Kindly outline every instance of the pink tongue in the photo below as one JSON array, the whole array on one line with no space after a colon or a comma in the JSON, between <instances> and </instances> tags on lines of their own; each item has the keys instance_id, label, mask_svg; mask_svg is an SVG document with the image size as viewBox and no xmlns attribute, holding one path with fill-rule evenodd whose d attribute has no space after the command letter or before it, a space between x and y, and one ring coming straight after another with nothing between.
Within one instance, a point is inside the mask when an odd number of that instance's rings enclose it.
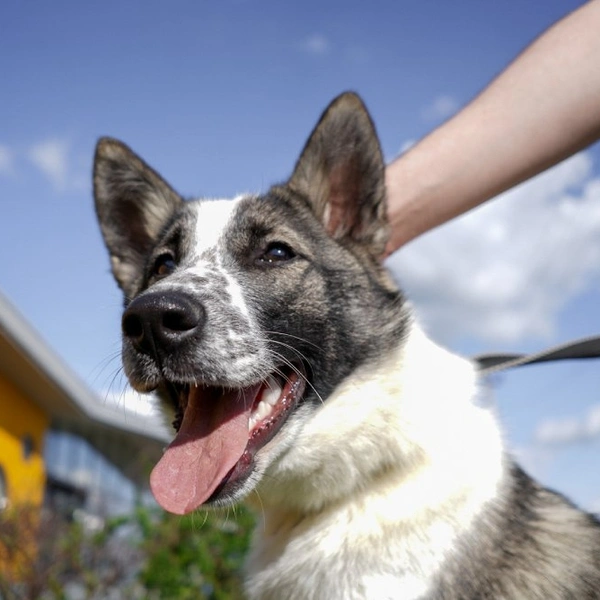
<instances>
[{"instance_id":1,"label":"pink tongue","mask_svg":"<svg viewBox=\"0 0 600 600\"><path fill-rule=\"evenodd\" d=\"M151 473L150 484L155 499L165 510L177 514L185 514L194 510L206 501L241 457L248 443L248 422L253 403L261 388L260 384L239 391L233 391L216 398L207 398L205 394L192 390L181 426L175 438Z\"/></svg>"}]
</instances>

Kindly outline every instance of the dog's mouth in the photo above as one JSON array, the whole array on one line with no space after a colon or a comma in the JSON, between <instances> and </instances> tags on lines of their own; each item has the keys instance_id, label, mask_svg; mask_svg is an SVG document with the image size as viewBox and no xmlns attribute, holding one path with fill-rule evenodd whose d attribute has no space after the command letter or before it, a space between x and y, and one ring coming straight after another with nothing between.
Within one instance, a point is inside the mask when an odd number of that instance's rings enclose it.
<instances>
[{"instance_id":1,"label":"dog's mouth","mask_svg":"<svg viewBox=\"0 0 600 600\"><path fill-rule=\"evenodd\" d=\"M306 378L302 368L294 367L279 370L264 381L238 389L196 385L174 386L179 402L179 410L175 425L178 430L175 437L152 472L150 479L151 489L156 500L167 511L178 514L185 514L194 510L207 501L215 500L241 484L252 471L254 457L276 434L304 394Z\"/></svg>"}]
</instances>

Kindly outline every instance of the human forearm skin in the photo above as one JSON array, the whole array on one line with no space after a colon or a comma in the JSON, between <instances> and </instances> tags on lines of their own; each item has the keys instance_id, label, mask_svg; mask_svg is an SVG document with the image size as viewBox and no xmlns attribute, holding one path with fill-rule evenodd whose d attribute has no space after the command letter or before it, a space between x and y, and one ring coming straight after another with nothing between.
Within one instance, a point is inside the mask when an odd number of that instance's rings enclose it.
<instances>
[{"instance_id":1,"label":"human forearm skin","mask_svg":"<svg viewBox=\"0 0 600 600\"><path fill-rule=\"evenodd\" d=\"M475 99L456 115L387 167L388 209L393 233L385 251L389 254L424 232L445 222L546 169L595 141L600 135L600 0L592 0L550 28L532 44Z\"/></svg>"}]
</instances>

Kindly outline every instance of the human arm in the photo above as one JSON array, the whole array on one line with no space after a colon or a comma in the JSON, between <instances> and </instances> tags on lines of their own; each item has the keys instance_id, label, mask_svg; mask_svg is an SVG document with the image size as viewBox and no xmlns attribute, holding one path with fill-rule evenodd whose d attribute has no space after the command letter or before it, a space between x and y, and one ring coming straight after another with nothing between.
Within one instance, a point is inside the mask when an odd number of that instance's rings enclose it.
<instances>
[{"instance_id":1,"label":"human arm","mask_svg":"<svg viewBox=\"0 0 600 600\"><path fill-rule=\"evenodd\" d=\"M590 144L600 137L600 0L591 0L550 28L535 41L474 100L451 119L430 134L386 168L386 179L391 235L386 251L388 255L419 235L465 212L517 184L541 172Z\"/></svg>"}]
</instances>

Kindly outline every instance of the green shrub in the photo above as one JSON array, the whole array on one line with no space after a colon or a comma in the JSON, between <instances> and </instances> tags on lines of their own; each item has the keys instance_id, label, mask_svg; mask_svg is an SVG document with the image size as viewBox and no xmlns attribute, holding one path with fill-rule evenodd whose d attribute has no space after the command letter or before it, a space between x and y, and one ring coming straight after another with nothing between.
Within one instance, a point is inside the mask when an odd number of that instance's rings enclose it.
<instances>
[{"instance_id":1,"label":"green shrub","mask_svg":"<svg viewBox=\"0 0 600 600\"><path fill-rule=\"evenodd\" d=\"M241 569L254 520L246 510L238 509L228 514L214 512L196 513L182 517L168 514L157 508L139 507L132 516L107 519L94 529L81 522L71 522L54 513L28 507L22 509L0 512L0 545L3 549L4 564L0 566L0 600L68 600L75 597L90 600L118 599L127 600L216 600L237 599L241 597ZM6 569L8 556L13 567Z\"/></svg>"},{"instance_id":2,"label":"green shrub","mask_svg":"<svg viewBox=\"0 0 600 600\"><path fill-rule=\"evenodd\" d=\"M253 525L253 517L244 509L236 509L235 515L215 512L195 513L181 517L163 513L157 516L143 508L136 514L142 535L141 548L146 559L139 575L139 581L147 591L157 593L157 598L179 600L196 599L217 600L236 599L241 597L241 568L249 543L249 538Z\"/></svg>"}]
</instances>

